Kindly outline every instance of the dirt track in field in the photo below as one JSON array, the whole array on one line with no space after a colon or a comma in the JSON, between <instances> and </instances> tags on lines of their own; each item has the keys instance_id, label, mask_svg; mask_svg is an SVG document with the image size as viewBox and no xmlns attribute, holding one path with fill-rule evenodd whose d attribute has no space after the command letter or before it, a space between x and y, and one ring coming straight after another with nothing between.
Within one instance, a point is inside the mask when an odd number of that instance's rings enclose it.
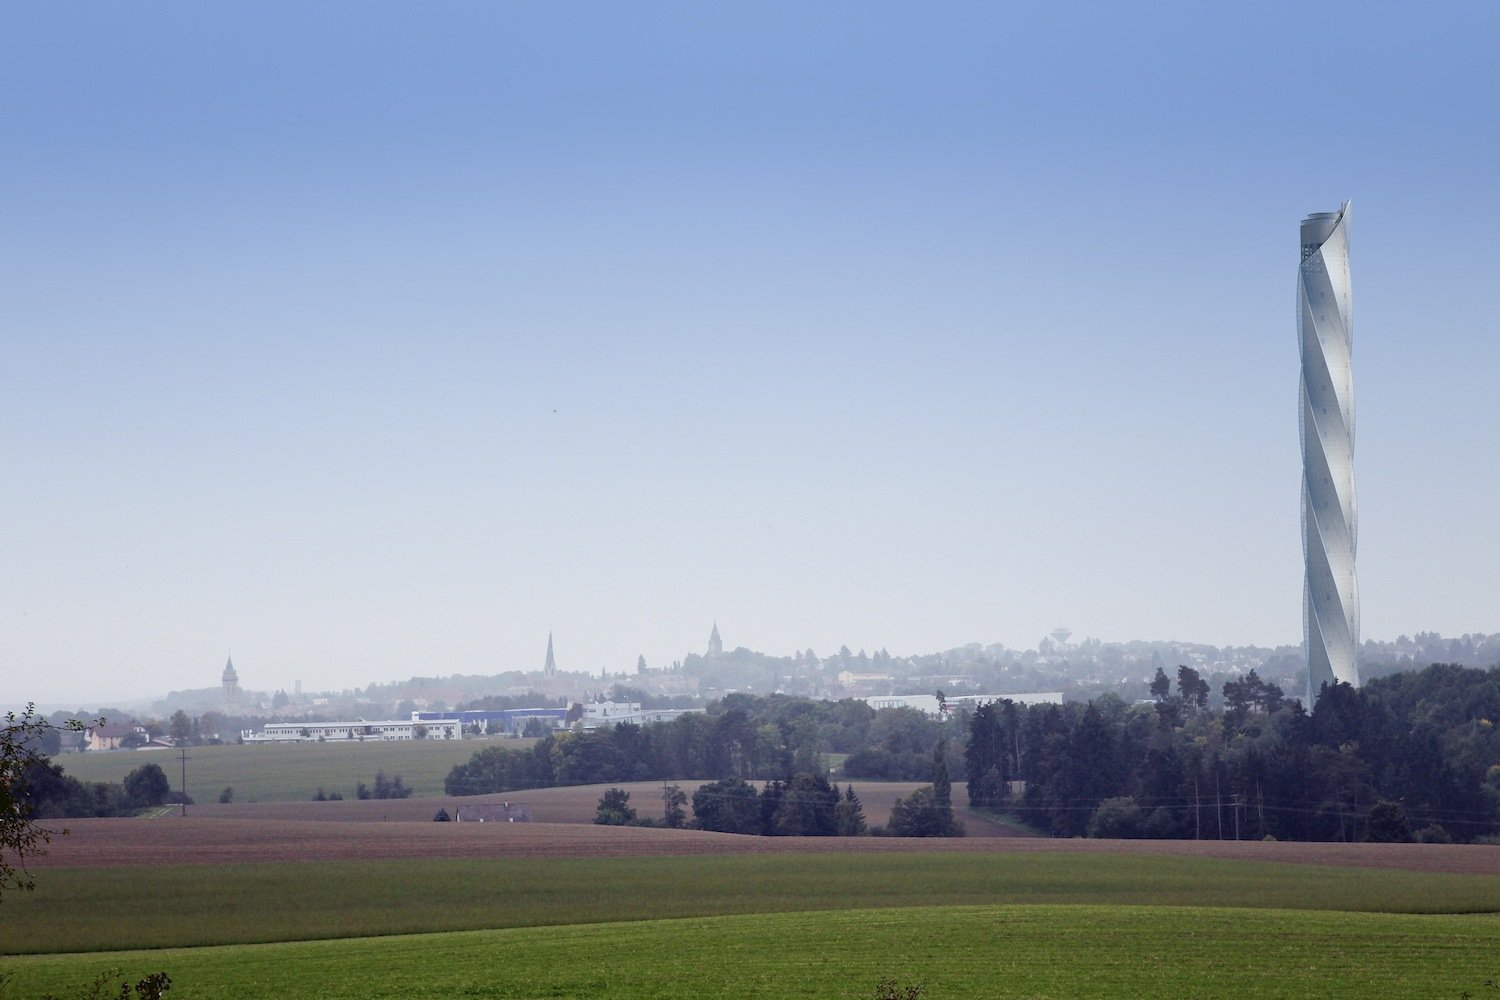
<instances>
[{"instance_id":1,"label":"dirt track in field","mask_svg":"<svg viewBox=\"0 0 1500 1000\"><path fill-rule=\"evenodd\" d=\"M70 834L54 838L48 854L27 861L31 869L173 864L282 863L352 860L455 858L615 858L725 854L812 853L1124 853L1500 875L1500 847L1460 845L1317 844L1203 841L1112 841L1029 838L970 838L955 840L909 840L894 838L769 838L662 829L603 827L573 823L434 823L429 820L337 823L289 819L213 819L189 816L150 820L98 819L69 821Z\"/></svg>"}]
</instances>

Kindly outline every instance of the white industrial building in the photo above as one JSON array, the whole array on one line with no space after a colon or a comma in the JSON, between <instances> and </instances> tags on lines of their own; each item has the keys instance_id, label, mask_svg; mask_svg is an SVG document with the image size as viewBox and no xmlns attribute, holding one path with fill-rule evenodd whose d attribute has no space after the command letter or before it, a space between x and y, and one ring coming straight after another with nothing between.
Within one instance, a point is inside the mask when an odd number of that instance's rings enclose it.
<instances>
[{"instance_id":1,"label":"white industrial building","mask_svg":"<svg viewBox=\"0 0 1500 1000\"><path fill-rule=\"evenodd\" d=\"M461 724L455 720L414 721L408 720L267 723L261 730L243 730L240 737L244 743L268 742L342 742L411 740L421 738L437 740L461 739Z\"/></svg>"},{"instance_id":2,"label":"white industrial building","mask_svg":"<svg viewBox=\"0 0 1500 1000\"><path fill-rule=\"evenodd\" d=\"M951 712L961 705L973 709L982 705L1008 700L1018 705L1061 704L1063 700L1062 692L1033 692L1012 694L969 694L947 697L941 705L935 695L872 696L859 699L875 710L891 708L912 708L934 717L941 715L944 707Z\"/></svg>"},{"instance_id":3,"label":"white industrial building","mask_svg":"<svg viewBox=\"0 0 1500 1000\"><path fill-rule=\"evenodd\" d=\"M672 721L685 714L702 713L702 709L643 709L640 703L595 702L582 704L581 728L588 730L613 726L625 723L640 725Z\"/></svg>"}]
</instances>

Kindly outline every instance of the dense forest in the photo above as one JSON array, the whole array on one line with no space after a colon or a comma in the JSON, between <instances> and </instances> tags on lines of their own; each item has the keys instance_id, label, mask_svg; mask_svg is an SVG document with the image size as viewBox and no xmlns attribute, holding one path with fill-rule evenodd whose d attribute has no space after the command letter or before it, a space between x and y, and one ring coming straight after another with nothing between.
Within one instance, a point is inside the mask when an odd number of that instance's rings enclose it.
<instances>
[{"instance_id":1,"label":"dense forest","mask_svg":"<svg viewBox=\"0 0 1500 1000\"><path fill-rule=\"evenodd\" d=\"M1224 710L1209 711L1207 685L1190 668L1179 668L1175 688L1160 670L1152 685L1153 703L1134 707L1108 697L1085 704L1020 708L1005 702L983 707L971 718L965 758L971 804L1011 810L1054 835L1174 838L1264 838L1307 840L1470 840L1495 834L1500 816L1500 672L1436 664L1426 670L1377 678L1358 690L1342 684L1324 687L1311 714L1254 675L1224 685Z\"/></svg>"},{"instance_id":2,"label":"dense forest","mask_svg":"<svg viewBox=\"0 0 1500 1000\"><path fill-rule=\"evenodd\" d=\"M909 709L872 710L862 702L734 695L669 723L550 735L525 751L490 747L452 770L444 783L448 794L465 795L559 785L681 779L790 780L799 774L824 774L826 754L844 755L844 778L928 780L934 745L946 742L960 759L971 805L997 810L1056 836L1333 840L1393 839L1474 840L1500 831L1500 672L1436 664L1424 670L1378 678L1358 690L1341 684L1324 689L1311 713L1253 672L1223 683L1218 699L1195 669L1179 666L1175 680L1158 669L1149 702L1131 705L1112 695L1081 703L1024 707L1005 700L937 721Z\"/></svg>"}]
</instances>

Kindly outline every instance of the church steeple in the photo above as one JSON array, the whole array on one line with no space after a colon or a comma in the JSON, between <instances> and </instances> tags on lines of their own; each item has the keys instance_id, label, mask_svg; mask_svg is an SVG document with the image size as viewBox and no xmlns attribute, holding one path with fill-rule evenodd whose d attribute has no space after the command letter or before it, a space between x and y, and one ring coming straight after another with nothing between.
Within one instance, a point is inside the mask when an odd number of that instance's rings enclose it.
<instances>
[{"instance_id":1,"label":"church steeple","mask_svg":"<svg viewBox=\"0 0 1500 1000\"><path fill-rule=\"evenodd\" d=\"M544 670L544 675L549 676L555 675L557 668L555 662L552 633L549 631Z\"/></svg>"},{"instance_id":2,"label":"church steeple","mask_svg":"<svg viewBox=\"0 0 1500 1000\"><path fill-rule=\"evenodd\" d=\"M226 665L221 675L221 681L225 702L230 705L238 701L239 690L237 673L232 662L232 656L226 659Z\"/></svg>"},{"instance_id":3,"label":"church steeple","mask_svg":"<svg viewBox=\"0 0 1500 1000\"><path fill-rule=\"evenodd\" d=\"M723 644L715 621L713 625L708 644L707 655L711 657L722 655L723 651Z\"/></svg>"}]
</instances>

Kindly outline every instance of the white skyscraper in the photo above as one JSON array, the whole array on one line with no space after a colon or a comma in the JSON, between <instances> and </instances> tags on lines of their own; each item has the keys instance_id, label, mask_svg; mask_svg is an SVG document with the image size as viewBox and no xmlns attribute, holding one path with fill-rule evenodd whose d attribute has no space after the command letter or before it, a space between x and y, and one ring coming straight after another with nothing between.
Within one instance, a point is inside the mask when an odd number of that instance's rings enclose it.
<instances>
[{"instance_id":1,"label":"white skyscraper","mask_svg":"<svg viewBox=\"0 0 1500 1000\"><path fill-rule=\"evenodd\" d=\"M1307 708L1311 709L1323 684L1338 681L1358 685L1359 604L1355 570L1357 519L1353 468L1354 420L1352 365L1352 304L1348 255L1348 202L1336 213L1313 213L1300 224L1301 257L1298 275L1298 328L1301 356L1300 418L1303 462L1302 517L1305 566L1304 599L1304 632L1308 671Z\"/></svg>"}]
</instances>

